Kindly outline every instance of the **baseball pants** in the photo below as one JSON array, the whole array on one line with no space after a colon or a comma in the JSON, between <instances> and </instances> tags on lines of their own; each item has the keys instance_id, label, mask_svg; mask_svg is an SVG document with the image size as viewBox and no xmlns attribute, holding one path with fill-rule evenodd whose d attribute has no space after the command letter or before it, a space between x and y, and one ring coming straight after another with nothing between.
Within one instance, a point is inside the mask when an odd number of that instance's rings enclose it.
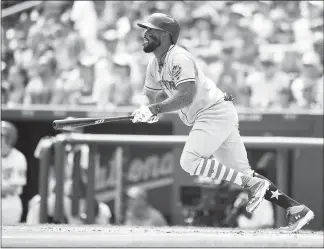
<instances>
[{"instance_id":1,"label":"baseball pants","mask_svg":"<svg viewBox=\"0 0 324 249\"><path fill-rule=\"evenodd\" d=\"M207 159L214 158L221 164L236 171L249 176L253 176L253 171L250 166L247 156L247 153L238 129L238 115L236 109L231 101L223 101L199 114L196 121L193 126L183 150L180 161L181 168L191 175L195 175L194 173L202 159Z\"/></svg>"}]
</instances>

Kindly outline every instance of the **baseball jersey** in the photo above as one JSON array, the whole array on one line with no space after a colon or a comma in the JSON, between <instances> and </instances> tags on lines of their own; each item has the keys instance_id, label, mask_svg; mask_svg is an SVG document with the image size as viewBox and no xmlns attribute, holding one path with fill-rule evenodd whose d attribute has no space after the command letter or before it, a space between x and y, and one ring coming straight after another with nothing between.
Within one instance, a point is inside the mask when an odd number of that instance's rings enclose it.
<instances>
[{"instance_id":1,"label":"baseball jersey","mask_svg":"<svg viewBox=\"0 0 324 249\"><path fill-rule=\"evenodd\" d=\"M25 157L21 152L14 148L13 147L11 151L6 157L2 157L2 185L14 185L18 186L17 189L16 195L20 195L22 192L22 187L26 184L26 180L27 162Z\"/></svg>"},{"instance_id":2,"label":"baseball jersey","mask_svg":"<svg viewBox=\"0 0 324 249\"><path fill-rule=\"evenodd\" d=\"M178 111L179 116L183 123L189 126L192 126L199 115L201 113L208 108L224 97L223 92L217 88L215 83L211 79L207 78L197 63L193 55L186 50L176 45L172 45L169 49L165 57L165 62L160 72L159 69L158 62L155 56L150 61L147 68L144 88L151 91L157 91L164 90L166 94L170 97L176 94L176 87L181 84L190 81L195 83L196 89L196 93L192 103L188 106L183 108Z\"/></svg>"}]
</instances>

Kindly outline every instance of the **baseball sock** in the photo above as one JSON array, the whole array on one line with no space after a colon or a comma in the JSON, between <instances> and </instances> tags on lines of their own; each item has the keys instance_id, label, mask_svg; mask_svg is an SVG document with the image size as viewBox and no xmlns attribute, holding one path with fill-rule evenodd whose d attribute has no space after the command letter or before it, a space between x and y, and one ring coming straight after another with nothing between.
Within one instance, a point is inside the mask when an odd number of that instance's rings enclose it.
<instances>
[{"instance_id":1,"label":"baseball sock","mask_svg":"<svg viewBox=\"0 0 324 249\"><path fill-rule=\"evenodd\" d=\"M264 198L269 201L285 209L286 209L293 206L302 205L282 192L279 192L278 188L268 179L265 177L255 172L254 175L256 177L269 181L271 185L270 184L269 190L267 190L265 195Z\"/></svg>"},{"instance_id":2,"label":"baseball sock","mask_svg":"<svg viewBox=\"0 0 324 249\"><path fill-rule=\"evenodd\" d=\"M193 175L201 176L210 178L215 179L228 181L236 184L242 187L252 186L253 185L260 181L257 177L250 176L234 170L234 169L225 166L218 162L217 160L213 159L202 159L198 166L197 167L194 171Z\"/></svg>"}]
</instances>

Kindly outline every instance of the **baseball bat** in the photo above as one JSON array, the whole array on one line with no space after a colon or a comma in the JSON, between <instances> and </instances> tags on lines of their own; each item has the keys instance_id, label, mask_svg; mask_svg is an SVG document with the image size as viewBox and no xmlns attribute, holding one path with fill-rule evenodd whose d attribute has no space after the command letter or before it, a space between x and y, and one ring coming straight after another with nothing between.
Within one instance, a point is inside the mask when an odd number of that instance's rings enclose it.
<instances>
[{"instance_id":1,"label":"baseball bat","mask_svg":"<svg viewBox=\"0 0 324 249\"><path fill-rule=\"evenodd\" d=\"M78 128L95 125L106 123L119 121L130 120L134 117L130 115L130 116L111 117L107 117L87 118L76 118L72 119L54 120L52 125L55 130L60 130Z\"/></svg>"}]
</instances>

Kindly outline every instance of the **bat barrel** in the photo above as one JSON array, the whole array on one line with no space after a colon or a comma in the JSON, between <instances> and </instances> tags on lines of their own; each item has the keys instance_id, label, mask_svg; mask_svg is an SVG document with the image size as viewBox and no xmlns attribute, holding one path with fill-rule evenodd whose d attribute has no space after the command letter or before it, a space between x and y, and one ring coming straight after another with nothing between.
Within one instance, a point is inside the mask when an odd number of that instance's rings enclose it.
<instances>
[{"instance_id":1,"label":"bat barrel","mask_svg":"<svg viewBox=\"0 0 324 249\"><path fill-rule=\"evenodd\" d=\"M69 120L54 120L52 126L53 124L53 128L57 130L58 129L70 128L74 128L81 127L93 124L96 124L94 123L97 119L77 119L71 119Z\"/></svg>"},{"instance_id":2,"label":"bat barrel","mask_svg":"<svg viewBox=\"0 0 324 249\"><path fill-rule=\"evenodd\" d=\"M125 116L121 117L108 117L88 118L77 118L73 119L55 120L53 121L52 125L55 130L64 129L70 129L94 125L111 122L121 121L125 120L129 120L133 118L132 116Z\"/></svg>"}]
</instances>

